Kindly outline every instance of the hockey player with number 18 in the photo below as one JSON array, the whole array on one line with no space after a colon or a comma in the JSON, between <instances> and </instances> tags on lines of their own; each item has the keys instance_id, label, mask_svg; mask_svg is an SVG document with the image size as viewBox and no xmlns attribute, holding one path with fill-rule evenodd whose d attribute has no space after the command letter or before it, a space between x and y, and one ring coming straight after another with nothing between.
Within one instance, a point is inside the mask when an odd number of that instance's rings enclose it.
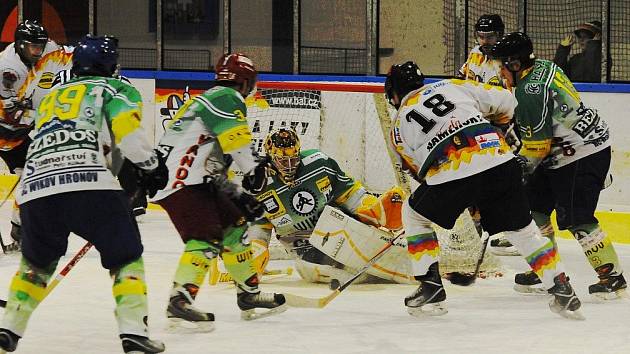
<instances>
[{"instance_id":1,"label":"hockey player with number 18","mask_svg":"<svg viewBox=\"0 0 630 354\"><path fill-rule=\"evenodd\" d=\"M124 353L158 353L164 351L164 344L148 338L148 306L142 254L143 250L138 229L131 219L126 197L108 166L102 144L106 134L115 142L123 154L143 170L143 184L152 194L166 185L168 171L147 140L146 135L140 124L142 115L141 96L135 88L112 77L117 65L117 39L113 37L95 37L88 35L80 41L73 57L73 79L51 91L42 101L37 110L33 143L29 146L27 158L17 195L23 222L22 262L12 281L0 333L0 348L11 353L23 335L31 315L47 294L46 287L54 272L59 258L65 254L68 244L68 237L71 231L92 243L100 253L102 266L109 270L113 280L113 294L116 300L116 315Z\"/></svg>"},{"instance_id":2,"label":"hockey player with number 18","mask_svg":"<svg viewBox=\"0 0 630 354\"><path fill-rule=\"evenodd\" d=\"M511 118L516 106L516 99L509 91L500 87L455 79L424 85L424 77L414 62L392 66L386 78L385 89L389 103L397 109L390 136L392 146L399 156L404 167L421 184L403 205L402 218L408 244L408 253L416 280L423 284L404 300L410 315L441 315L447 312L444 303L446 296L439 272L439 245L432 223L446 229L452 229L457 218L466 208L475 205L480 209L482 228L491 235L504 231L507 239L518 249L534 272L539 275L554 298L550 304L551 310L569 318L583 318L577 311L581 305L564 272L564 267L550 240L543 239L531 216L521 179L520 167L503 136L486 118L506 115Z\"/></svg>"}]
</instances>

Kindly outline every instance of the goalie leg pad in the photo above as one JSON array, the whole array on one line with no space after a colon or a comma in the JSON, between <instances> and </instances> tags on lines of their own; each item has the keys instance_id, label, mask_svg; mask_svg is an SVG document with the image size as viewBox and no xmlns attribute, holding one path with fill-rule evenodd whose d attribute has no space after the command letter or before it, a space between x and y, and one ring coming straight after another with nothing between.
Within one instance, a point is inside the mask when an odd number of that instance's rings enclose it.
<instances>
[{"instance_id":1,"label":"goalie leg pad","mask_svg":"<svg viewBox=\"0 0 630 354\"><path fill-rule=\"evenodd\" d=\"M533 220L530 224L524 228L518 230L505 232L506 237L517 249L541 280L544 286L548 289L554 286L554 278L559 274L564 272L564 266L557 251L554 247L553 242L549 239L542 237L538 228Z\"/></svg>"},{"instance_id":2,"label":"goalie leg pad","mask_svg":"<svg viewBox=\"0 0 630 354\"><path fill-rule=\"evenodd\" d=\"M114 281L112 290L116 303L115 315L119 329L119 333L124 334L130 334L148 337L148 332L147 323L145 322L148 315L147 288L145 278L143 259L140 258L130 263L125 265L117 270L110 271Z\"/></svg>"},{"instance_id":3,"label":"goalie leg pad","mask_svg":"<svg viewBox=\"0 0 630 354\"><path fill-rule=\"evenodd\" d=\"M33 312L46 295L46 287L56 267L56 262L43 269L35 267L23 257L22 257L18 271L15 275L12 280L2 323L2 327L11 331L21 337L23 336L29 319Z\"/></svg>"},{"instance_id":4,"label":"goalie leg pad","mask_svg":"<svg viewBox=\"0 0 630 354\"><path fill-rule=\"evenodd\" d=\"M326 206L319 219L309 239L309 244L327 257L316 262L311 261L310 263L325 264L331 265L340 264L349 269L360 269L394 236L390 233L365 224L348 216L342 211L330 206ZM414 283L407 257L406 241L402 239L394 244L389 251L366 272L371 275L389 281L404 283ZM311 272L304 278L317 279Z\"/></svg>"}]
</instances>

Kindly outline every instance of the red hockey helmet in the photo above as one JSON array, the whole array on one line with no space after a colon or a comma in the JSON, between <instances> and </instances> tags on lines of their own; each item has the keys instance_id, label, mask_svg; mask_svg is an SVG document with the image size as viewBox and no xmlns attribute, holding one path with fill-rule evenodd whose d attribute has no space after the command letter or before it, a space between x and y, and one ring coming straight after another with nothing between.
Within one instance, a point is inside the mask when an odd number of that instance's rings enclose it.
<instances>
[{"instance_id":1,"label":"red hockey helmet","mask_svg":"<svg viewBox=\"0 0 630 354\"><path fill-rule=\"evenodd\" d=\"M233 53L229 54L224 54L219 60L215 68L216 74L216 81L223 82L232 82L240 85L247 81L248 87L247 95L252 92L256 84L257 76L257 72L252 60L242 53Z\"/></svg>"}]
</instances>

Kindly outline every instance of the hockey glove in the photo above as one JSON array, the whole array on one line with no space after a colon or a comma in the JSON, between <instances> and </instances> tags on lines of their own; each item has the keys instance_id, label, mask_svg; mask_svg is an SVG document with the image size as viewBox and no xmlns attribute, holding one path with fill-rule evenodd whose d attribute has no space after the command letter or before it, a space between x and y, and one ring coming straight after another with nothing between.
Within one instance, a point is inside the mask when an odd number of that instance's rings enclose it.
<instances>
[{"instance_id":1,"label":"hockey glove","mask_svg":"<svg viewBox=\"0 0 630 354\"><path fill-rule=\"evenodd\" d=\"M241 193L240 195L231 199L234 203L240 210L247 221L254 221L258 219L262 216L265 211L263 204L250 194L246 193Z\"/></svg>"},{"instance_id":2,"label":"hockey glove","mask_svg":"<svg viewBox=\"0 0 630 354\"><path fill-rule=\"evenodd\" d=\"M244 175L242 183L242 187L248 192L252 194L258 194L262 192L266 186L267 182L267 169L269 165L270 160L266 157L261 160L255 168L248 173Z\"/></svg>"},{"instance_id":3,"label":"hockey glove","mask_svg":"<svg viewBox=\"0 0 630 354\"><path fill-rule=\"evenodd\" d=\"M528 172L529 171L527 158L521 155L516 155L516 160L521 170L522 176L522 181L523 185L527 185L530 175Z\"/></svg>"},{"instance_id":4,"label":"hockey glove","mask_svg":"<svg viewBox=\"0 0 630 354\"><path fill-rule=\"evenodd\" d=\"M166 160L160 153L156 151L156 153L158 160L158 165L153 171L140 170L140 179L139 183L142 188L146 191L149 198L151 198L160 190L164 189L168 183L169 175L168 169L166 165Z\"/></svg>"}]
</instances>

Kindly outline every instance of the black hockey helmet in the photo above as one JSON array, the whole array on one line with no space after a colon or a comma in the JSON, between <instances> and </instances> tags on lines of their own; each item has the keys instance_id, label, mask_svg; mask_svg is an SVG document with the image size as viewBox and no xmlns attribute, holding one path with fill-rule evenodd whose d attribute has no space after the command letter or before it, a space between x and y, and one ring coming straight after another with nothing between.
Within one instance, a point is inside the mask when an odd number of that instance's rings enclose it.
<instances>
[{"instance_id":1,"label":"black hockey helmet","mask_svg":"<svg viewBox=\"0 0 630 354\"><path fill-rule=\"evenodd\" d=\"M533 45L529 37L525 33L519 32L513 32L506 35L497 42L492 48L491 53L492 57L502 60L504 66L511 72L516 72L531 67L534 63L535 57L533 53Z\"/></svg>"},{"instance_id":2,"label":"black hockey helmet","mask_svg":"<svg viewBox=\"0 0 630 354\"><path fill-rule=\"evenodd\" d=\"M96 36L89 34L80 40L74 51L72 61L73 61L72 74L79 76L95 76L112 77L118 68L118 38L111 36Z\"/></svg>"},{"instance_id":3,"label":"black hockey helmet","mask_svg":"<svg viewBox=\"0 0 630 354\"><path fill-rule=\"evenodd\" d=\"M31 65L37 62L43 53L43 52L48 41L48 34L44 27L36 20L26 20L17 25L14 36L15 46L16 52L27 65Z\"/></svg>"},{"instance_id":4,"label":"black hockey helmet","mask_svg":"<svg viewBox=\"0 0 630 354\"><path fill-rule=\"evenodd\" d=\"M397 109L400 107L401 100L411 91L421 88L424 84L424 76L417 65L417 64L412 61L408 61L402 64L396 64L392 65L387 75L385 83L385 94L389 103ZM394 95L398 95L399 101L396 105L394 101Z\"/></svg>"},{"instance_id":5,"label":"black hockey helmet","mask_svg":"<svg viewBox=\"0 0 630 354\"><path fill-rule=\"evenodd\" d=\"M505 26L501 17L497 14L485 14L480 16L475 25L475 32L496 32L500 38L503 35L505 29Z\"/></svg>"}]
</instances>

